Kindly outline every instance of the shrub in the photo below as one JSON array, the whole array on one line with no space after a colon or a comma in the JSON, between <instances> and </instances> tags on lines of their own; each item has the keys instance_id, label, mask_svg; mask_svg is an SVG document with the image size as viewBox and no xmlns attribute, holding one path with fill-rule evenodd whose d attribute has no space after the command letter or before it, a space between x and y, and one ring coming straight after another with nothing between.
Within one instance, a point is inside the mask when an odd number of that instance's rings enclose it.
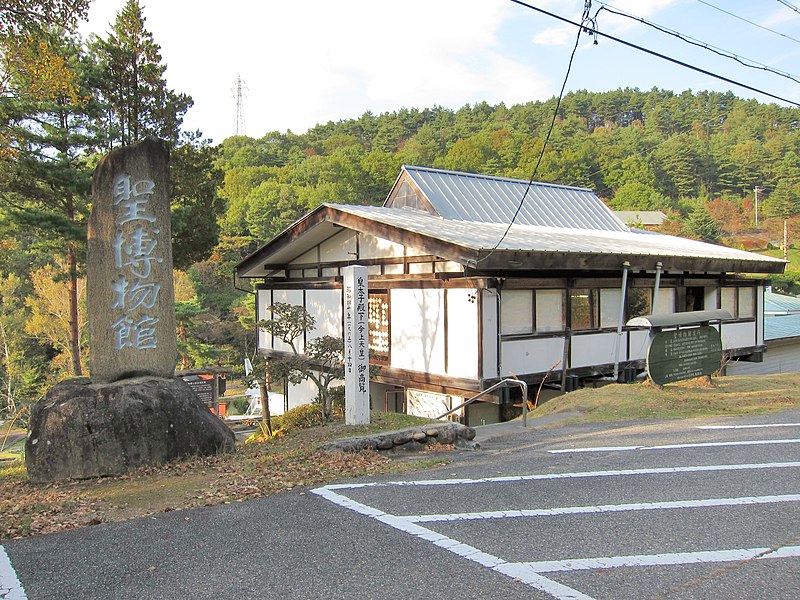
<instances>
[{"instance_id":1,"label":"shrub","mask_svg":"<svg viewBox=\"0 0 800 600\"><path fill-rule=\"evenodd\" d=\"M282 429L286 430L303 429L324 424L325 420L321 404L314 403L299 406L288 411L282 416L280 425Z\"/></svg>"},{"instance_id":2,"label":"shrub","mask_svg":"<svg viewBox=\"0 0 800 600\"><path fill-rule=\"evenodd\" d=\"M329 392L332 402L332 413L336 416L343 416L345 411L345 390L344 386L337 386L331 388Z\"/></svg>"},{"instance_id":3,"label":"shrub","mask_svg":"<svg viewBox=\"0 0 800 600\"><path fill-rule=\"evenodd\" d=\"M241 415L245 414L249 406L249 401L247 397L239 397L235 398L231 398L228 402L228 411L230 414ZM221 400L225 400L222 397Z\"/></svg>"}]
</instances>

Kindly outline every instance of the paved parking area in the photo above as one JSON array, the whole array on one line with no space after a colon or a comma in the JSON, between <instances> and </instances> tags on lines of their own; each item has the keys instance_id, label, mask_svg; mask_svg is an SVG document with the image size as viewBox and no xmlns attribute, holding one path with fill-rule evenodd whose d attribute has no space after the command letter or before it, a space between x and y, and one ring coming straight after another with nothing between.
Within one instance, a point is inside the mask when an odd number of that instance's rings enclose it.
<instances>
[{"instance_id":1,"label":"paved parking area","mask_svg":"<svg viewBox=\"0 0 800 600\"><path fill-rule=\"evenodd\" d=\"M732 425L705 425L658 443L602 446L575 443L539 449L536 463L543 472L517 475L330 485L313 490L313 494L529 586L532 597L567 599L619 598L707 598L711 588L715 597L740 598L796 598L800 571L800 442L800 423L760 423ZM562 470L565 463L549 462L544 457L573 459L570 464L601 464L604 469Z\"/></svg>"}]
</instances>

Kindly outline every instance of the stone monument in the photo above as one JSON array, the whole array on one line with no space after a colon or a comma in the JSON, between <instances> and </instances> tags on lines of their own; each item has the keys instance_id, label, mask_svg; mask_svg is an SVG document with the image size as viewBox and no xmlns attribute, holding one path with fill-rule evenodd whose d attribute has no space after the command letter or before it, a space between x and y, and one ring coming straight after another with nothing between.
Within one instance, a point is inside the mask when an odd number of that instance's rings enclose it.
<instances>
[{"instance_id":1,"label":"stone monument","mask_svg":"<svg viewBox=\"0 0 800 600\"><path fill-rule=\"evenodd\" d=\"M134 146L114 150L101 161L93 177L93 204L88 226L87 279L91 380L69 380L53 387L31 412L25 459L31 482L44 482L120 474L139 466L156 464L182 456L235 450L235 434L205 406L185 382L174 377L177 354L173 285L168 165L169 149L163 141L149 139Z\"/></svg>"},{"instance_id":2,"label":"stone monument","mask_svg":"<svg viewBox=\"0 0 800 600\"><path fill-rule=\"evenodd\" d=\"M135 146L113 151L101 161L95 172L93 182L93 206L88 226L87 273L87 305L89 317L90 371L93 383L110 382L141 374L173 377L177 358L173 284L168 167L169 151L165 143L150 139Z\"/></svg>"}]
</instances>

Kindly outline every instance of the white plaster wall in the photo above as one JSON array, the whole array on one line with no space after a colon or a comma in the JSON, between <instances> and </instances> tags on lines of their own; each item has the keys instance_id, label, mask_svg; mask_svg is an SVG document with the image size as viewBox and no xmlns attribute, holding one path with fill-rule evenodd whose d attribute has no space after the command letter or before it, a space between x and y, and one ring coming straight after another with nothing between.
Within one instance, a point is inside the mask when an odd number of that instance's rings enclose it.
<instances>
[{"instance_id":1,"label":"white plaster wall","mask_svg":"<svg viewBox=\"0 0 800 600\"><path fill-rule=\"evenodd\" d=\"M316 247L294 260L289 263L291 265L298 264L313 264L317 263L317 249Z\"/></svg>"},{"instance_id":2,"label":"white plaster wall","mask_svg":"<svg viewBox=\"0 0 800 600\"><path fill-rule=\"evenodd\" d=\"M335 337L342 337L342 305L341 290L336 289L330 290L312 290L306 290L306 309L316 320L314 329L309 334L309 339L329 335Z\"/></svg>"},{"instance_id":3,"label":"white plaster wall","mask_svg":"<svg viewBox=\"0 0 800 600\"><path fill-rule=\"evenodd\" d=\"M385 258L390 257L392 258L403 257L404 253L404 245L386 240L382 238L365 234L360 234L359 246L360 258L364 259Z\"/></svg>"},{"instance_id":4,"label":"white plaster wall","mask_svg":"<svg viewBox=\"0 0 800 600\"><path fill-rule=\"evenodd\" d=\"M629 360L645 360L646 358L649 345L649 330L636 330L629 333L630 339L630 351Z\"/></svg>"},{"instance_id":5,"label":"white plaster wall","mask_svg":"<svg viewBox=\"0 0 800 600\"><path fill-rule=\"evenodd\" d=\"M286 303L296 305L303 305L303 294L302 290L273 290L273 303ZM291 347L287 344L280 340L274 339L274 349L281 351L291 351ZM304 343L301 335L295 342L298 352L304 352Z\"/></svg>"},{"instance_id":6,"label":"white plaster wall","mask_svg":"<svg viewBox=\"0 0 800 600\"><path fill-rule=\"evenodd\" d=\"M481 290L482 322L482 339L480 343L482 347L482 353L483 361L482 366L484 378L498 377L498 314L497 293L492 290Z\"/></svg>"},{"instance_id":7,"label":"white plaster wall","mask_svg":"<svg viewBox=\"0 0 800 600\"><path fill-rule=\"evenodd\" d=\"M320 244L320 258L321 262L329 262L353 260L357 257L355 254L357 249L356 238L356 232L345 229Z\"/></svg>"},{"instance_id":8,"label":"white plaster wall","mask_svg":"<svg viewBox=\"0 0 800 600\"><path fill-rule=\"evenodd\" d=\"M314 382L307 380L297 384L288 384L288 405L290 410L299 406L312 403L316 397L318 392Z\"/></svg>"},{"instance_id":9,"label":"white plaster wall","mask_svg":"<svg viewBox=\"0 0 800 600\"><path fill-rule=\"evenodd\" d=\"M564 347L564 338L559 337L545 338L521 340L511 340L502 342L502 376L506 377L514 375L521 375L546 372L552 368L560 371ZM555 361L560 362L554 368Z\"/></svg>"},{"instance_id":10,"label":"white plaster wall","mask_svg":"<svg viewBox=\"0 0 800 600\"><path fill-rule=\"evenodd\" d=\"M720 330L721 334L723 349L730 349L735 348L748 347L756 345L755 322L745 322L741 323L723 323Z\"/></svg>"},{"instance_id":11,"label":"white plaster wall","mask_svg":"<svg viewBox=\"0 0 800 600\"><path fill-rule=\"evenodd\" d=\"M447 348L448 355L447 374L451 376L476 379L478 375L479 349L478 314L476 295L478 290L472 289L452 289L447 291L448 323Z\"/></svg>"},{"instance_id":12,"label":"white plaster wall","mask_svg":"<svg viewBox=\"0 0 800 600\"><path fill-rule=\"evenodd\" d=\"M619 336L615 333L600 333L596 334L573 335L571 342L571 367L574 368L615 362L615 339ZM627 345L624 338L620 338L620 344L619 361L627 360Z\"/></svg>"},{"instance_id":13,"label":"white plaster wall","mask_svg":"<svg viewBox=\"0 0 800 600\"><path fill-rule=\"evenodd\" d=\"M756 286L756 312L757 334L757 345L764 345L764 286Z\"/></svg>"},{"instance_id":14,"label":"white plaster wall","mask_svg":"<svg viewBox=\"0 0 800 600\"><path fill-rule=\"evenodd\" d=\"M259 321L268 317L267 307L271 305L271 290L257 290L256 303L256 320ZM265 331L258 329L257 332L257 347L260 349L266 349L271 348L271 336L267 335Z\"/></svg>"},{"instance_id":15,"label":"white plaster wall","mask_svg":"<svg viewBox=\"0 0 800 600\"><path fill-rule=\"evenodd\" d=\"M717 294L718 287L706 287L704 296L704 309L709 310L718 309L719 305L718 292Z\"/></svg>"},{"instance_id":16,"label":"white plaster wall","mask_svg":"<svg viewBox=\"0 0 800 600\"><path fill-rule=\"evenodd\" d=\"M445 374L444 290L430 289L423 290L413 289L395 289L390 291L391 323L391 367L441 375Z\"/></svg>"}]
</instances>

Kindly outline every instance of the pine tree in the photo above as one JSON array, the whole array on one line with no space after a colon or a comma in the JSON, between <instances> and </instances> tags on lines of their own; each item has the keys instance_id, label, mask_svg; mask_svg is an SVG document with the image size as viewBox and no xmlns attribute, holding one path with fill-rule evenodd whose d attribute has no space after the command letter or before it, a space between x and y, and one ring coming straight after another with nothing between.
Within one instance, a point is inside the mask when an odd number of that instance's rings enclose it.
<instances>
[{"instance_id":1,"label":"pine tree","mask_svg":"<svg viewBox=\"0 0 800 600\"><path fill-rule=\"evenodd\" d=\"M102 72L98 82L106 107L106 124L109 134L109 146L135 144L150 136L166 140L174 147L179 141L183 116L194 101L188 95L176 93L168 88L164 75L167 66L162 63L159 45L155 42L151 33L145 29L145 20L138 0L129 0L119 13L106 40L96 38L92 45Z\"/></svg>"}]
</instances>

